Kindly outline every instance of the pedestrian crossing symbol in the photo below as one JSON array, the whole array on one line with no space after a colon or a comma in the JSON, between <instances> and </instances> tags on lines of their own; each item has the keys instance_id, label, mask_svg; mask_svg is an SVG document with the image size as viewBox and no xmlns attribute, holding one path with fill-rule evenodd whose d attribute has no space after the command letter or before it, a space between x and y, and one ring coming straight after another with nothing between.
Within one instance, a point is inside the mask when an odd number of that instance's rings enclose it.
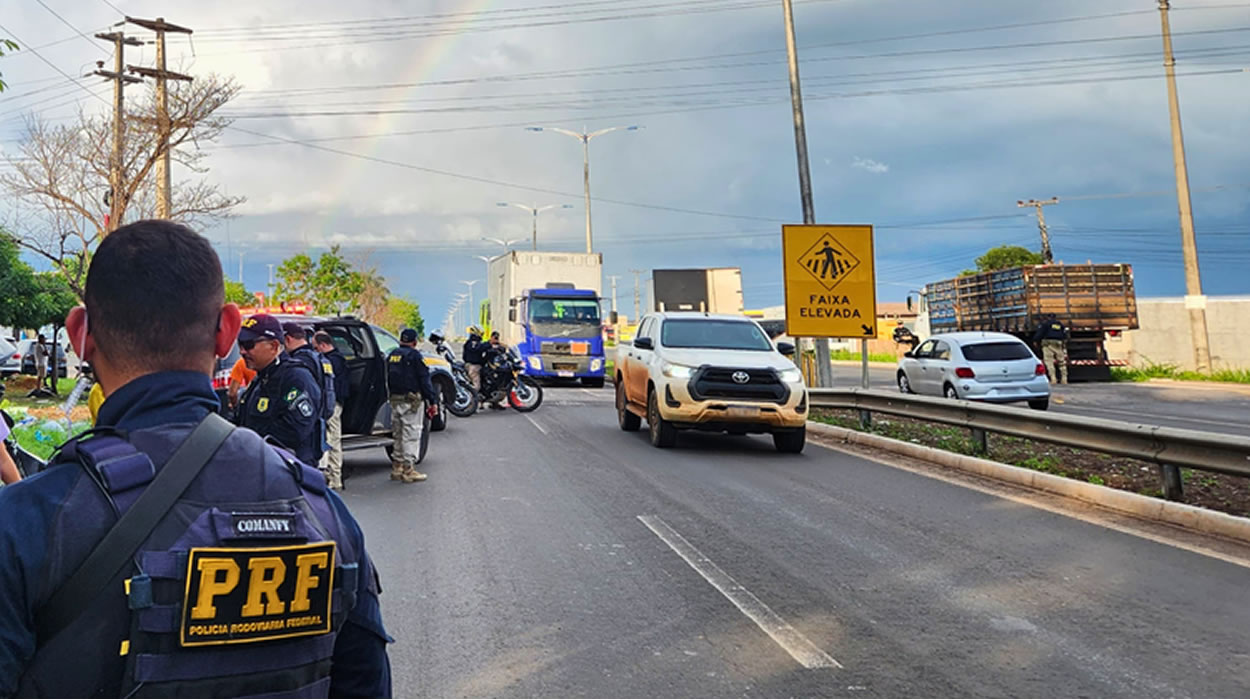
<instances>
[{"instance_id":1,"label":"pedestrian crossing symbol","mask_svg":"<svg viewBox=\"0 0 1250 700\"><path fill-rule=\"evenodd\" d=\"M782 227L786 320L787 334L794 337L871 338L876 336L875 272L872 227L867 225L787 225Z\"/></svg>"},{"instance_id":2,"label":"pedestrian crossing symbol","mask_svg":"<svg viewBox=\"0 0 1250 700\"><path fill-rule=\"evenodd\" d=\"M806 270L827 290L831 291L851 273L860 263L859 259L844 247L828 232L824 232L817 241L799 258L799 264Z\"/></svg>"}]
</instances>

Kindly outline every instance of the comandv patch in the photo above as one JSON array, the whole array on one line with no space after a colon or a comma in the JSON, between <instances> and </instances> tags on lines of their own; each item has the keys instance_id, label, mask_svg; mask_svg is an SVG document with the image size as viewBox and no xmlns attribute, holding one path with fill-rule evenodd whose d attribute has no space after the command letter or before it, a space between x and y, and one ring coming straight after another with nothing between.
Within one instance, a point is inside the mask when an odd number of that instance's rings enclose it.
<instances>
[{"instance_id":1,"label":"comandv patch","mask_svg":"<svg viewBox=\"0 0 1250 700\"><path fill-rule=\"evenodd\" d=\"M184 647L247 643L329 633L331 629L331 606L336 545L333 541L312 544L257 548L192 548L189 556L179 642Z\"/></svg>"}]
</instances>

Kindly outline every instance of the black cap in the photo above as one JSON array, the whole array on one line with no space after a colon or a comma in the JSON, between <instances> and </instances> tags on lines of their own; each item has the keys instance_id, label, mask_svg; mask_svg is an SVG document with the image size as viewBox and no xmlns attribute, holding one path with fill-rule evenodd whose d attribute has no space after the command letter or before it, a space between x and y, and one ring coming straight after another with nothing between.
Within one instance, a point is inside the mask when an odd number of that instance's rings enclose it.
<instances>
[{"instance_id":1,"label":"black cap","mask_svg":"<svg viewBox=\"0 0 1250 700\"><path fill-rule=\"evenodd\" d=\"M295 322L286 322L281 324L282 332L288 337L299 340L305 339L307 335L305 330L302 326Z\"/></svg>"},{"instance_id":2,"label":"black cap","mask_svg":"<svg viewBox=\"0 0 1250 700\"><path fill-rule=\"evenodd\" d=\"M404 343L412 343L417 341L417 333L414 329L408 328L402 331L400 335L400 341Z\"/></svg>"},{"instance_id":3,"label":"black cap","mask_svg":"<svg viewBox=\"0 0 1250 700\"><path fill-rule=\"evenodd\" d=\"M242 322L238 338L242 341L247 341L267 339L282 341L283 337L282 326L276 318L268 314L255 314Z\"/></svg>"}]
</instances>

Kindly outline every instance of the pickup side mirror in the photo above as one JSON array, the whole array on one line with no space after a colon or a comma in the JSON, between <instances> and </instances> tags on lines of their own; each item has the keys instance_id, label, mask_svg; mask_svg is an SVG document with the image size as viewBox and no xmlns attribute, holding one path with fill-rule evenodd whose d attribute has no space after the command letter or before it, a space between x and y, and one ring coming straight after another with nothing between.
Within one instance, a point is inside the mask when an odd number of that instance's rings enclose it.
<instances>
[{"instance_id":1,"label":"pickup side mirror","mask_svg":"<svg viewBox=\"0 0 1250 700\"><path fill-rule=\"evenodd\" d=\"M516 309L514 308L509 309L508 318L510 322L516 322L517 318Z\"/></svg>"},{"instance_id":2,"label":"pickup side mirror","mask_svg":"<svg viewBox=\"0 0 1250 700\"><path fill-rule=\"evenodd\" d=\"M909 350L904 353L903 357L906 358L914 358L914 352Z\"/></svg>"},{"instance_id":3,"label":"pickup side mirror","mask_svg":"<svg viewBox=\"0 0 1250 700\"><path fill-rule=\"evenodd\" d=\"M785 356L791 356L794 354L796 349L794 344L787 342L778 342L776 346L779 353Z\"/></svg>"},{"instance_id":4,"label":"pickup side mirror","mask_svg":"<svg viewBox=\"0 0 1250 700\"><path fill-rule=\"evenodd\" d=\"M638 349L645 350L654 350L654 345L652 339L644 337L634 339L633 346Z\"/></svg>"},{"instance_id":5,"label":"pickup side mirror","mask_svg":"<svg viewBox=\"0 0 1250 700\"><path fill-rule=\"evenodd\" d=\"M517 299L515 298L510 298L509 301L509 307L513 307L517 306Z\"/></svg>"}]
</instances>

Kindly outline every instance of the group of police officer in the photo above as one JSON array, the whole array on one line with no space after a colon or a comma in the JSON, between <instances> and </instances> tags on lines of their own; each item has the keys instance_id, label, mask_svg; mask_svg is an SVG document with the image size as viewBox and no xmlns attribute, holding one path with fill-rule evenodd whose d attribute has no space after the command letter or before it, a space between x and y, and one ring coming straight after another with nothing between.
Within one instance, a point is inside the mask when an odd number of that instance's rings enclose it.
<instances>
[{"instance_id":1,"label":"group of police officer","mask_svg":"<svg viewBox=\"0 0 1250 700\"><path fill-rule=\"evenodd\" d=\"M319 330L314 336L315 347L307 342L307 330L297 322L280 323L276 317L260 313L243 320L237 341L243 361L257 374L241 398L236 416L236 423L288 449L305 464L321 466L331 490L342 490L342 416L350 386L346 361L329 334ZM405 483L424 481L428 476L416 470L428 446L430 418L437 413L438 396L420 352L416 349L417 333L405 328L400 335L400 346L387 355L387 384L392 414L393 453L391 479Z\"/></svg>"},{"instance_id":2,"label":"group of police officer","mask_svg":"<svg viewBox=\"0 0 1250 700\"><path fill-rule=\"evenodd\" d=\"M341 391L332 351L318 358L300 334L263 315L243 320L236 305L225 303L221 263L209 241L179 223L143 220L117 229L100 242L87 273L83 305L71 311L65 325L78 356L90 363L105 397L94 429L71 440L51 459L47 469L0 490L0 663L0 695L68 697L390 697L392 689L378 573L366 550L362 530L318 466L330 418L341 413L342 397L327 402L326 395ZM257 376L243 400L238 428L220 417L211 378L217 357L227 356L236 340ZM418 376L425 366L404 350L394 363ZM395 383L408 403L427 387ZM408 411L397 411L398 435L406 434ZM405 348L414 351L415 334L405 334Z\"/></svg>"}]
</instances>

